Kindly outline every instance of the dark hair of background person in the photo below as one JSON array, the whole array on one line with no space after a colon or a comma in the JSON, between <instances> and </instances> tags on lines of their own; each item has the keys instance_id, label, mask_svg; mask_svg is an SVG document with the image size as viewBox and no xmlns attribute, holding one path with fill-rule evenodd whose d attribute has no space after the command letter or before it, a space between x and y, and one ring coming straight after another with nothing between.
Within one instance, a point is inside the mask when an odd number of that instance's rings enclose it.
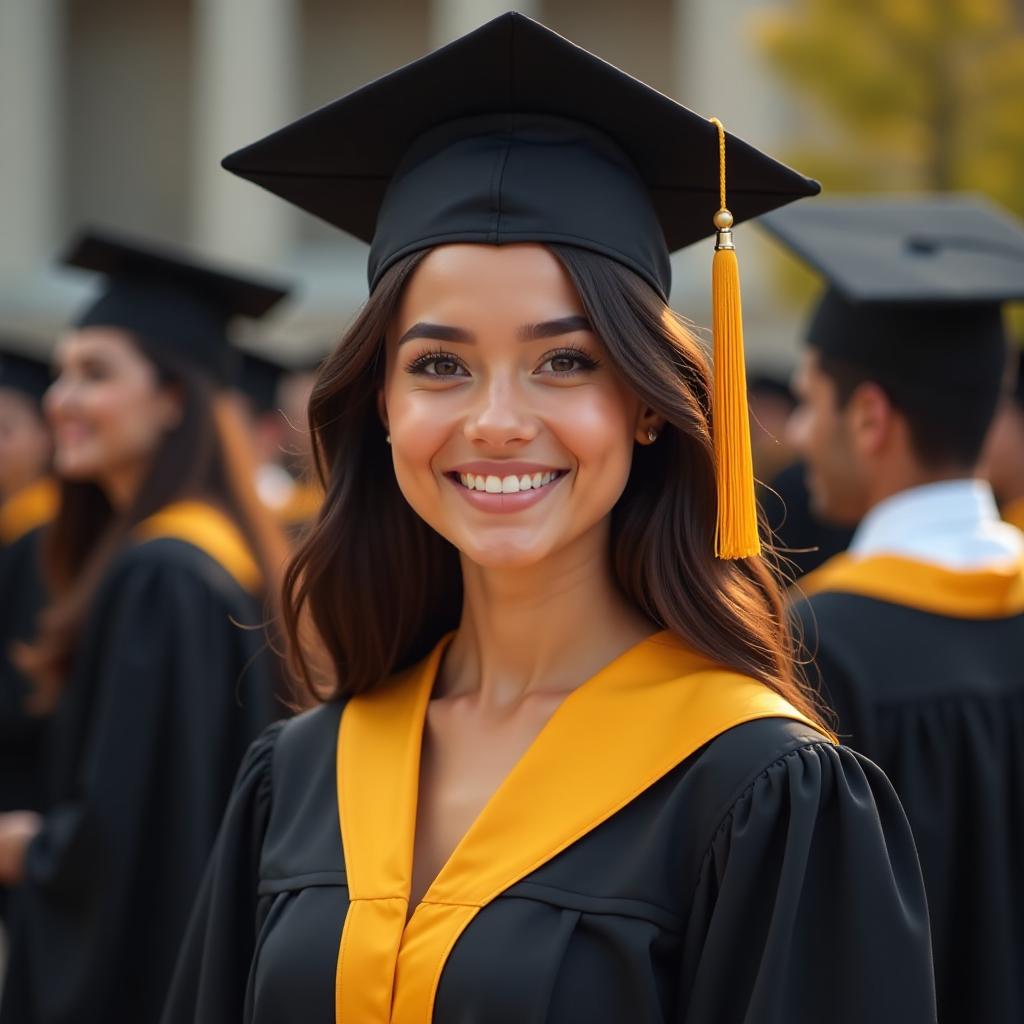
<instances>
[{"instance_id":1,"label":"dark hair of background person","mask_svg":"<svg viewBox=\"0 0 1024 1024\"><path fill-rule=\"evenodd\" d=\"M969 470L976 465L995 414L1003 387L1003 380L994 374L987 387L977 382L971 391L957 386L961 383L951 379L948 389L936 388L933 383L922 383L907 375L888 373L818 351L818 367L834 383L838 408L844 409L859 386L869 382L874 383L883 390L896 410L905 418L914 454L922 467L930 471Z\"/></svg>"},{"instance_id":2,"label":"dark hair of background person","mask_svg":"<svg viewBox=\"0 0 1024 1024\"><path fill-rule=\"evenodd\" d=\"M707 357L691 333L646 283L620 264L593 252L554 244L548 246L568 272L594 329L621 374L641 400L665 417L666 427L652 446L637 446L627 487L612 512L612 565L625 596L652 621L724 667L756 677L817 722L822 718L795 665L781 590L769 558L722 561L713 556L717 504L714 450L710 424L711 382ZM308 409L315 462L327 497L286 571L281 600L287 660L293 673L319 701L366 690L421 659L461 619L462 583L458 552L411 509L398 488L376 402L384 371L383 343L407 280L427 252L409 254L389 269L319 374Z\"/></svg>"},{"instance_id":3,"label":"dark hair of background person","mask_svg":"<svg viewBox=\"0 0 1024 1024\"><path fill-rule=\"evenodd\" d=\"M162 346L132 334L132 340L157 369L161 385L177 389L182 405L181 422L163 438L130 508L120 514L113 509L98 483L61 480L59 510L42 541L43 566L53 601L41 614L36 642L18 652L18 663L37 685L31 704L37 712L52 708L72 666L76 647L99 585L116 555L128 544L134 527L172 502L198 499L221 509L239 527L261 571L272 616L288 551L287 541L271 515L262 507L255 490L255 465L240 413L231 396L217 390L214 380Z\"/></svg>"}]
</instances>

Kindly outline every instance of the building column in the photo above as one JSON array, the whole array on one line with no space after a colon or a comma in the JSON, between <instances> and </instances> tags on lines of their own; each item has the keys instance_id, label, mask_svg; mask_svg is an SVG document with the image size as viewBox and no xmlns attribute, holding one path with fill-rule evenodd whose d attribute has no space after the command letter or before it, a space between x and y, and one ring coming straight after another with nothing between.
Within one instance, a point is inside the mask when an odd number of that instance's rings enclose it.
<instances>
[{"instance_id":1,"label":"building column","mask_svg":"<svg viewBox=\"0 0 1024 1024\"><path fill-rule=\"evenodd\" d=\"M297 114L297 54L301 12L298 0L194 0L195 42L194 102L195 140L192 180L192 238L197 245L215 256L273 267L288 259L293 241L294 215L286 203L222 170L219 162L226 154L284 125Z\"/></svg>"},{"instance_id":2,"label":"building column","mask_svg":"<svg viewBox=\"0 0 1024 1024\"><path fill-rule=\"evenodd\" d=\"M59 242L62 173L60 143L62 132L60 105L62 41L60 37L63 0L20 0L0 4L0 141L0 220L3 236L0 246L0 278L14 278L29 274L51 259L55 247Z\"/></svg>"},{"instance_id":3,"label":"building column","mask_svg":"<svg viewBox=\"0 0 1024 1024\"><path fill-rule=\"evenodd\" d=\"M530 17L539 18L540 0L519 0L515 3L508 0L430 0L430 44L433 49L477 28L486 22L510 10L515 10Z\"/></svg>"}]
</instances>

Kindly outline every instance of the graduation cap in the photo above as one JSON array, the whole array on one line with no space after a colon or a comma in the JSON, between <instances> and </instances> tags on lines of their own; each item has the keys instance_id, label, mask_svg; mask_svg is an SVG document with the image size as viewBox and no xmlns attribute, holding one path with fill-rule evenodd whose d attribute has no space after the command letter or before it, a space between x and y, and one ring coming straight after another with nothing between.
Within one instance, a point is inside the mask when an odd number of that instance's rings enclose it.
<instances>
[{"instance_id":1,"label":"graduation cap","mask_svg":"<svg viewBox=\"0 0 1024 1024\"><path fill-rule=\"evenodd\" d=\"M52 372L49 364L28 354L26 350L28 346L0 339L0 387L18 391L40 404L52 380Z\"/></svg>"},{"instance_id":2,"label":"graduation cap","mask_svg":"<svg viewBox=\"0 0 1024 1024\"><path fill-rule=\"evenodd\" d=\"M186 254L151 242L127 238L107 231L90 230L77 237L61 260L65 265L101 273L108 279L105 289L74 322L79 327L100 326L121 328L157 344L167 346L222 382L228 378L234 354L228 340L228 324L234 316L262 317L292 290L287 283L257 278L209 265Z\"/></svg>"},{"instance_id":3,"label":"graduation cap","mask_svg":"<svg viewBox=\"0 0 1024 1024\"><path fill-rule=\"evenodd\" d=\"M989 391L1004 369L1007 339L1002 316L1003 303L1024 298L1024 224L976 196L951 194L917 198L851 197L772 214L762 219L761 225L826 279L828 286L811 319L807 333L808 344L824 353L865 366L920 387L954 392Z\"/></svg>"},{"instance_id":4,"label":"graduation cap","mask_svg":"<svg viewBox=\"0 0 1024 1024\"><path fill-rule=\"evenodd\" d=\"M730 558L757 552L757 531L746 419L738 287L731 226L819 190L820 186L731 135L718 122L700 116L527 17L509 12L450 44L371 83L225 158L224 167L370 244L368 275L371 291L389 267L407 254L445 243L551 242L573 245L602 254L631 269L667 300L671 283L669 252L718 233L716 260L716 443L719 453L719 553ZM726 206L725 152L728 156L728 210Z\"/></svg>"},{"instance_id":5,"label":"graduation cap","mask_svg":"<svg viewBox=\"0 0 1024 1024\"><path fill-rule=\"evenodd\" d=\"M279 383L283 376L291 371L280 362L249 351L239 351L238 370L235 382L236 386L250 401L255 412L261 414L273 411L276 406L276 396Z\"/></svg>"}]
</instances>

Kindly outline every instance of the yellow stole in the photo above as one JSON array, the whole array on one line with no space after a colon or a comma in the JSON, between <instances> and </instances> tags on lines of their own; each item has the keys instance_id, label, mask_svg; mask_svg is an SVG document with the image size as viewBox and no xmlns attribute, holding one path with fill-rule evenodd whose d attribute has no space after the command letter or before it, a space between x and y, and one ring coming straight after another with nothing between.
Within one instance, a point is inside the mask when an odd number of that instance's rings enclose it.
<instances>
[{"instance_id":1,"label":"yellow stole","mask_svg":"<svg viewBox=\"0 0 1024 1024\"><path fill-rule=\"evenodd\" d=\"M1024 612L1024 562L1014 562L982 570L958 571L899 556L872 556L859 559L841 553L796 583L792 589L797 598L828 592L850 593L949 617L971 619L991 619L1009 617Z\"/></svg>"},{"instance_id":2,"label":"yellow stole","mask_svg":"<svg viewBox=\"0 0 1024 1024\"><path fill-rule=\"evenodd\" d=\"M341 1024L429 1024L438 983L451 950L474 916L496 897L602 823L706 743L735 725L764 717L783 717L812 724L785 700L752 678L723 670L687 649L669 633L659 633L626 652L566 698L471 826L412 914L408 918L423 729L429 701L447 638L424 661L381 688L352 698L342 712L337 745L337 791L350 903L339 948L336 978L336 1020Z\"/></svg>"},{"instance_id":3,"label":"yellow stole","mask_svg":"<svg viewBox=\"0 0 1024 1024\"><path fill-rule=\"evenodd\" d=\"M34 529L51 521L56 514L59 502L59 493L57 484L52 478L46 477L34 482L16 493L0 505L0 545L10 545Z\"/></svg>"},{"instance_id":4,"label":"yellow stole","mask_svg":"<svg viewBox=\"0 0 1024 1024\"><path fill-rule=\"evenodd\" d=\"M1021 498L1008 503L1000 509L1003 520L1015 526L1019 529L1024 530L1024 498Z\"/></svg>"},{"instance_id":5,"label":"yellow stole","mask_svg":"<svg viewBox=\"0 0 1024 1024\"><path fill-rule=\"evenodd\" d=\"M258 594L262 588L262 574L247 542L238 528L224 512L201 501L183 501L168 505L140 523L134 530L134 537L139 541L167 538L176 538L187 542L203 551L226 570L242 588L252 594Z\"/></svg>"}]
</instances>

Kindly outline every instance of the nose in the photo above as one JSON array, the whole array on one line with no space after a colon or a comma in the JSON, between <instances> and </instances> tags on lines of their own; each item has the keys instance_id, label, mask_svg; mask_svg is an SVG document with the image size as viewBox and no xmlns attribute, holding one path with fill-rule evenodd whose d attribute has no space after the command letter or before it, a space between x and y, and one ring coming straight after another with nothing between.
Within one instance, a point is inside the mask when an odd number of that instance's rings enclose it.
<instances>
[{"instance_id":1,"label":"nose","mask_svg":"<svg viewBox=\"0 0 1024 1024\"><path fill-rule=\"evenodd\" d=\"M539 428L537 419L522 388L518 387L513 374L493 375L477 392L475 404L466 418L464 430L468 440L494 447L501 447L526 443L536 437Z\"/></svg>"}]
</instances>

